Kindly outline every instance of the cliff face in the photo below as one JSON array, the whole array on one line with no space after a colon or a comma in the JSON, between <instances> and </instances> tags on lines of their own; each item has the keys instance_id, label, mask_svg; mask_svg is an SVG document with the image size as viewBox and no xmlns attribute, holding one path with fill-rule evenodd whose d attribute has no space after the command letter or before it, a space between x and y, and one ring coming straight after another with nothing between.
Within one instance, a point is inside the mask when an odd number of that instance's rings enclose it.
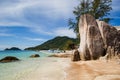
<instances>
[{"instance_id":1,"label":"cliff face","mask_svg":"<svg viewBox=\"0 0 120 80\"><path fill-rule=\"evenodd\" d=\"M85 14L80 17L79 26L80 40L80 42L81 40L79 49L81 58L82 60L86 60L97 59L101 56L104 56L107 52L108 47L114 48L114 53L111 53L114 54L116 53L117 55L120 51L119 48L120 50L120 31L119 31L114 27L112 27L108 24L102 21L97 20L96 21L94 17L88 14Z\"/></svg>"}]
</instances>

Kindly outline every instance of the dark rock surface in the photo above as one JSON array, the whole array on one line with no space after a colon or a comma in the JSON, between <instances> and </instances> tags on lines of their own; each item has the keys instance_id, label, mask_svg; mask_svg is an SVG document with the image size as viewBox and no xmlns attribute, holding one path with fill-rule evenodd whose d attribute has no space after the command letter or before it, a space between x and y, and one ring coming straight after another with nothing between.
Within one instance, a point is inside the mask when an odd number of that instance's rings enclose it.
<instances>
[{"instance_id":1,"label":"dark rock surface","mask_svg":"<svg viewBox=\"0 0 120 80\"><path fill-rule=\"evenodd\" d=\"M80 60L80 55L78 50L75 50L72 57L72 61L80 61L81 59Z\"/></svg>"},{"instance_id":2,"label":"dark rock surface","mask_svg":"<svg viewBox=\"0 0 120 80\"><path fill-rule=\"evenodd\" d=\"M41 56L38 54L34 54L29 57L31 58L36 58Z\"/></svg>"},{"instance_id":3,"label":"dark rock surface","mask_svg":"<svg viewBox=\"0 0 120 80\"><path fill-rule=\"evenodd\" d=\"M4 58L0 60L0 62L4 63L7 62L19 61L19 59L13 56L6 56L8 57L4 57Z\"/></svg>"},{"instance_id":4,"label":"dark rock surface","mask_svg":"<svg viewBox=\"0 0 120 80\"><path fill-rule=\"evenodd\" d=\"M80 51L81 59L84 60L88 60L95 59L93 60L100 58L98 57L103 56L110 53L110 54L115 55L116 55L120 53L120 31L119 31L114 27L113 27L106 23L102 21L97 20L92 16L88 14L85 14L81 16L80 18L79 25L80 40L80 42L81 40L79 50ZM107 50L109 46L110 46L112 50ZM110 52L111 51L113 52Z\"/></svg>"}]
</instances>

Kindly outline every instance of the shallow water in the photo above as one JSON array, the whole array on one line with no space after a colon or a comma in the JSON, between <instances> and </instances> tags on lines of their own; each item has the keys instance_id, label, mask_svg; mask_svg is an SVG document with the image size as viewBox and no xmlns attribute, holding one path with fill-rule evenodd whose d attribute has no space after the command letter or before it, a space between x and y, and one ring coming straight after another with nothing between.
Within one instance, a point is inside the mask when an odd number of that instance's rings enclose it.
<instances>
[{"instance_id":1,"label":"shallow water","mask_svg":"<svg viewBox=\"0 0 120 80\"><path fill-rule=\"evenodd\" d=\"M48 56L49 55L41 52L33 51L0 51L0 59L6 56L14 56L19 58L20 59L25 59L29 58L30 55L34 54L38 54L42 57Z\"/></svg>"},{"instance_id":2,"label":"shallow water","mask_svg":"<svg viewBox=\"0 0 120 80\"><path fill-rule=\"evenodd\" d=\"M48 60L49 62L49 59L46 59L47 58L45 57L49 55L41 52L29 51L0 51L0 59L1 59L6 56L14 56L20 59L20 61L7 63L0 63L0 80L24 80L20 78L24 78L28 73L30 73L36 69L37 69L37 67L46 63L47 61ZM28 57L32 54L38 54L42 57L36 58L30 58Z\"/></svg>"}]
</instances>

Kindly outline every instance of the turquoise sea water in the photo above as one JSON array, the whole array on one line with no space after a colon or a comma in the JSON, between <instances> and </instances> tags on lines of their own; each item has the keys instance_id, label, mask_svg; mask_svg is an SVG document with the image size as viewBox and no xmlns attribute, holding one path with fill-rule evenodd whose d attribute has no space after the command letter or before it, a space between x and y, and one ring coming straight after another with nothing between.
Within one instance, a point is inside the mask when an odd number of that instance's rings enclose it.
<instances>
[{"instance_id":1,"label":"turquoise sea water","mask_svg":"<svg viewBox=\"0 0 120 80\"><path fill-rule=\"evenodd\" d=\"M33 51L18 51L20 50L16 51L9 50L7 51L0 51L0 59L6 56L14 56L19 58L20 59L25 59L29 58L30 55L34 54L38 54L42 57L45 57L49 55L41 52Z\"/></svg>"},{"instance_id":2,"label":"turquoise sea water","mask_svg":"<svg viewBox=\"0 0 120 80\"><path fill-rule=\"evenodd\" d=\"M47 62L47 60L49 60L47 56L48 56L48 54L43 52L27 51L0 51L0 59L1 59L6 56L14 56L20 59L20 61L13 62L7 63L0 63L0 80L24 80L24 77L28 74L36 69L37 69L38 65L39 67L41 66ZM41 56L38 58L30 58L29 56L33 54L38 54Z\"/></svg>"}]
</instances>

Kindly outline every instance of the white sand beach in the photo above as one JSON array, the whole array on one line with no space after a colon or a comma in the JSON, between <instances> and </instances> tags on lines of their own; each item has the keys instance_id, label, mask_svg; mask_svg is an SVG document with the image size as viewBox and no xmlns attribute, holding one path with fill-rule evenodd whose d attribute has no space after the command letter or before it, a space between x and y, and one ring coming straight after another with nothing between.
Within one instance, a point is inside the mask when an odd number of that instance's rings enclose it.
<instances>
[{"instance_id":1,"label":"white sand beach","mask_svg":"<svg viewBox=\"0 0 120 80\"><path fill-rule=\"evenodd\" d=\"M98 60L94 61L83 61L73 62L69 63L72 65L66 70L67 72L67 76L65 80L120 80L120 63L119 65L116 61L112 61L106 62L101 60Z\"/></svg>"},{"instance_id":2,"label":"white sand beach","mask_svg":"<svg viewBox=\"0 0 120 80\"><path fill-rule=\"evenodd\" d=\"M22 75L21 74L17 74L17 75L21 75L22 76L16 77L16 80L65 80L66 76L65 69L68 65L66 64L68 64L70 60L67 58L48 58L44 59L48 62L46 62L41 65L41 63L39 66L39 61L35 64L33 64L37 67L32 68L30 72L26 74L26 73Z\"/></svg>"},{"instance_id":3,"label":"white sand beach","mask_svg":"<svg viewBox=\"0 0 120 80\"><path fill-rule=\"evenodd\" d=\"M116 61L112 60L107 62L104 60L97 60L85 61L81 61L73 62L70 57L65 58L53 57L42 57L40 58L28 59L18 62L8 63L4 64L0 64L0 67L4 67L5 68L0 71L3 73L0 73L0 80L33 80L120 80L120 64ZM64 53L60 54L58 55L64 55L62 54Z\"/></svg>"},{"instance_id":4,"label":"white sand beach","mask_svg":"<svg viewBox=\"0 0 120 80\"><path fill-rule=\"evenodd\" d=\"M69 59L71 58L55 58L51 57L53 58L46 58L48 62L43 63L43 65L39 65L39 63L36 64L38 64L37 67L32 68L31 72L30 72L27 74L21 76L21 77L15 79L20 80L120 80L120 64L119 64L115 61L110 61L106 62L102 60L90 61L83 61L73 62Z\"/></svg>"}]
</instances>

